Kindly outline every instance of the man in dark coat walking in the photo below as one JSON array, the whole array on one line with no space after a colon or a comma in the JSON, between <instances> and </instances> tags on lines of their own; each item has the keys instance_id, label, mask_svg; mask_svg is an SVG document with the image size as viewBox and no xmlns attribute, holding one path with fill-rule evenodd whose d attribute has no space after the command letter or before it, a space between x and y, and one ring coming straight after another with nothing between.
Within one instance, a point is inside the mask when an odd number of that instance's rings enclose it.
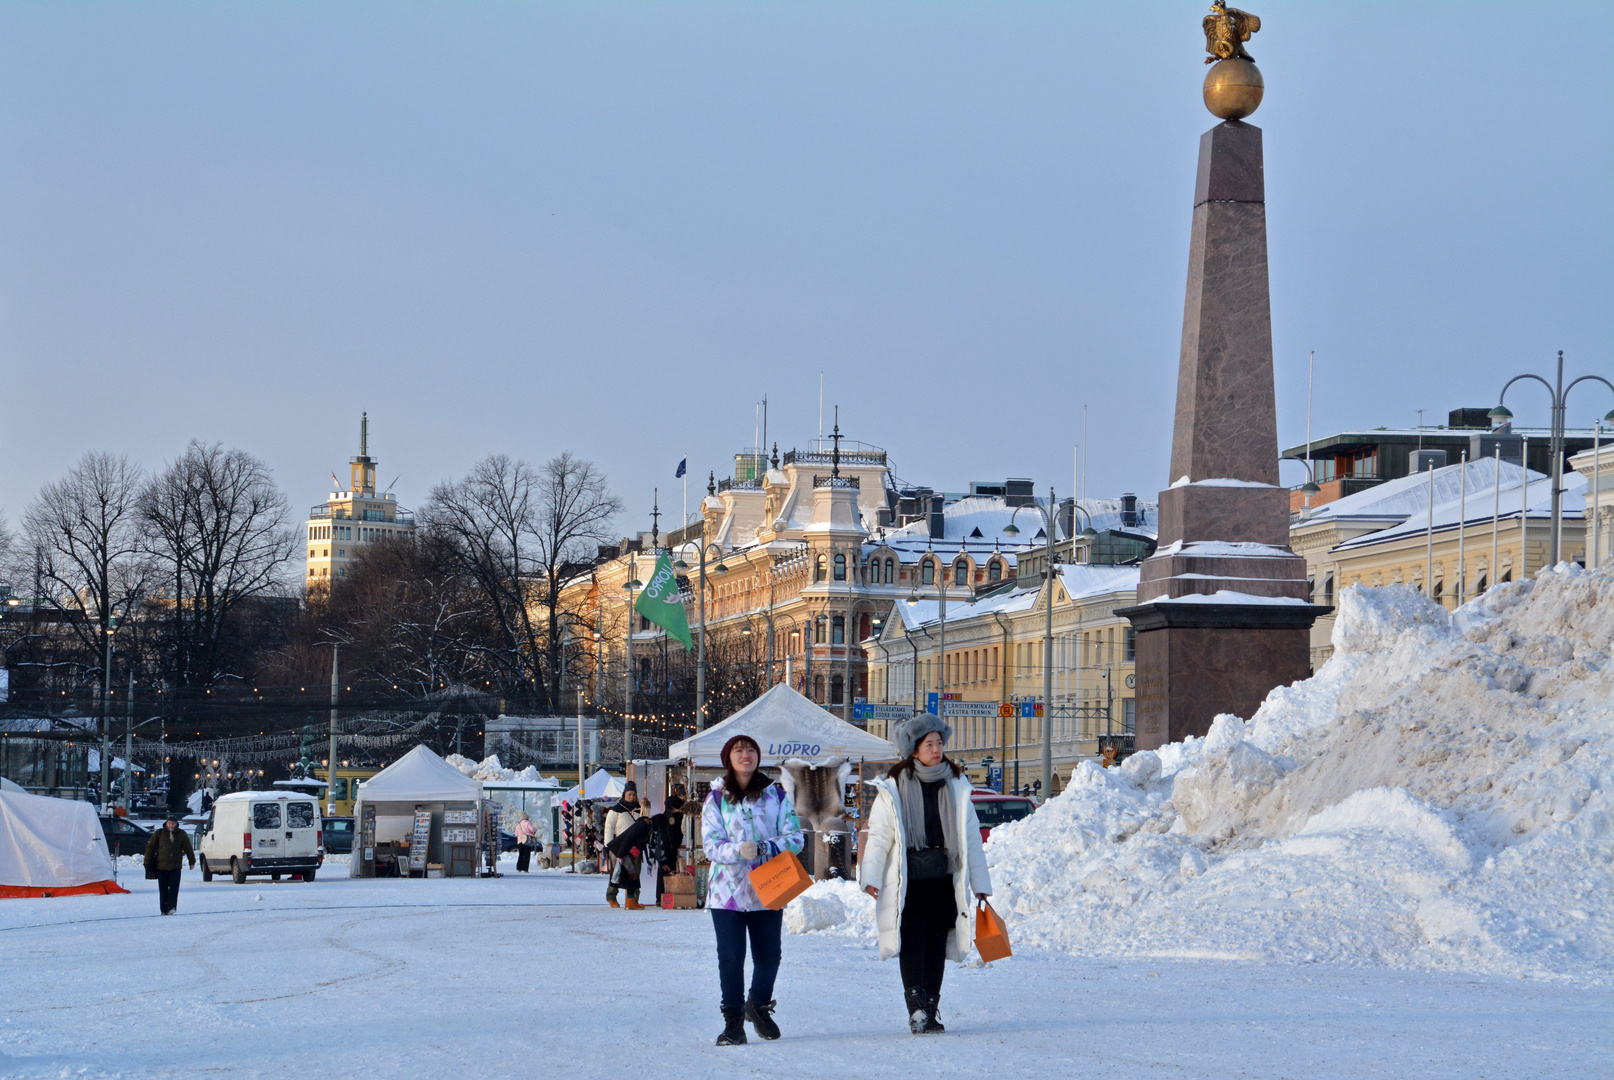
<instances>
[{"instance_id":1,"label":"man in dark coat walking","mask_svg":"<svg viewBox=\"0 0 1614 1080\"><path fill-rule=\"evenodd\" d=\"M189 835L179 828L177 820L171 815L161 828L152 834L145 849L145 865L153 871L158 882L161 914L165 916L175 913L183 865L186 859L193 870L197 862Z\"/></svg>"}]
</instances>

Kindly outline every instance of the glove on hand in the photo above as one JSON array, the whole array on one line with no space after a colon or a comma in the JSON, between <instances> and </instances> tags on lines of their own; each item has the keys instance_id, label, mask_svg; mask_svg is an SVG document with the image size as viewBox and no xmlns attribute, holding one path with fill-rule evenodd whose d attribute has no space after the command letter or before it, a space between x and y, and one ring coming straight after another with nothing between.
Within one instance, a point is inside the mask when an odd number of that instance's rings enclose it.
<instances>
[{"instance_id":1,"label":"glove on hand","mask_svg":"<svg viewBox=\"0 0 1614 1080\"><path fill-rule=\"evenodd\" d=\"M755 842L747 841L740 844L740 852L743 858L749 859L753 859L757 857L759 851L758 846Z\"/></svg>"}]
</instances>

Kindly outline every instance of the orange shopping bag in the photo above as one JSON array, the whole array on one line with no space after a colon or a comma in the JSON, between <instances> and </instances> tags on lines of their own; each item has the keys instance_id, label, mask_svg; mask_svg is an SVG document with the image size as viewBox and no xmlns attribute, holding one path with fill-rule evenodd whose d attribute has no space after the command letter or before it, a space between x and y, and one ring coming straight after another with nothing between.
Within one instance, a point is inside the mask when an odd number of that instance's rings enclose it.
<instances>
[{"instance_id":1,"label":"orange shopping bag","mask_svg":"<svg viewBox=\"0 0 1614 1080\"><path fill-rule=\"evenodd\" d=\"M978 903L975 938L975 945L983 961L991 962L1009 957L1012 953L1005 925L1002 919L984 898L978 898Z\"/></svg>"},{"instance_id":2,"label":"orange shopping bag","mask_svg":"<svg viewBox=\"0 0 1614 1080\"><path fill-rule=\"evenodd\" d=\"M786 851L750 871L748 876L760 899L769 909L780 909L809 888L813 881L797 856L793 852Z\"/></svg>"}]
</instances>

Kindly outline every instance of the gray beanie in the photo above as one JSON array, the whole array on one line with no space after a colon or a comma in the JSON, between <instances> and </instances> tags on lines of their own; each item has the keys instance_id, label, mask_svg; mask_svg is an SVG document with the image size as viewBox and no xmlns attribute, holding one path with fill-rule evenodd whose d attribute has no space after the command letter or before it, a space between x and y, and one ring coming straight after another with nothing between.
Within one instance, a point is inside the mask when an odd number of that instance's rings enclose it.
<instances>
[{"instance_id":1,"label":"gray beanie","mask_svg":"<svg viewBox=\"0 0 1614 1080\"><path fill-rule=\"evenodd\" d=\"M906 758L913 755L919 743L931 732L940 732L944 745L950 739L953 729L937 716L926 714L917 714L910 719L896 724L892 730L892 736L901 757Z\"/></svg>"}]
</instances>

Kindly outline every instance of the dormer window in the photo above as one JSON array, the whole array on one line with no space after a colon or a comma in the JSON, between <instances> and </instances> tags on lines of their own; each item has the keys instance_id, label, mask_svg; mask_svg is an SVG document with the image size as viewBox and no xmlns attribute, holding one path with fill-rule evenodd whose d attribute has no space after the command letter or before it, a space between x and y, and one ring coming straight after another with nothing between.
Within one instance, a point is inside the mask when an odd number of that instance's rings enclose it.
<instances>
[{"instance_id":1,"label":"dormer window","mask_svg":"<svg viewBox=\"0 0 1614 1080\"><path fill-rule=\"evenodd\" d=\"M845 582L847 575L847 562L845 553L834 555L834 580L841 582Z\"/></svg>"},{"instance_id":2,"label":"dormer window","mask_svg":"<svg viewBox=\"0 0 1614 1080\"><path fill-rule=\"evenodd\" d=\"M935 581L935 564L931 559L927 558L921 562L921 582L925 585L932 585Z\"/></svg>"},{"instance_id":3,"label":"dormer window","mask_svg":"<svg viewBox=\"0 0 1614 1080\"><path fill-rule=\"evenodd\" d=\"M954 564L954 577L953 584L956 586L963 586L968 584L969 572L969 565L966 559L961 558Z\"/></svg>"},{"instance_id":4,"label":"dormer window","mask_svg":"<svg viewBox=\"0 0 1614 1080\"><path fill-rule=\"evenodd\" d=\"M988 572L988 578L989 582L999 582L1002 578L1002 564L1000 560L994 559L989 563Z\"/></svg>"}]
</instances>

